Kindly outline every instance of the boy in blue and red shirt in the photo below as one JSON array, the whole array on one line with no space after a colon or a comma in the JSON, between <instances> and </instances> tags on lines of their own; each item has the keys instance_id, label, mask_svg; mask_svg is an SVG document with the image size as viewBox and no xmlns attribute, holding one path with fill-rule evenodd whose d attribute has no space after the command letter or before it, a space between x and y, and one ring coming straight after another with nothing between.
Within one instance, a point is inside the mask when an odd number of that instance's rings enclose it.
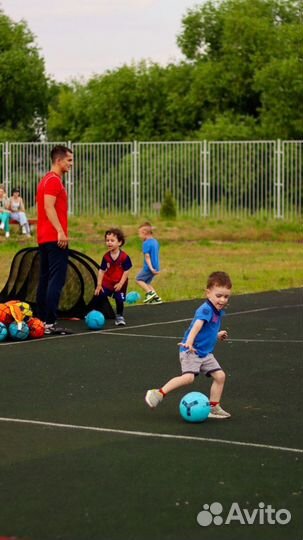
<instances>
[{"instance_id":1,"label":"boy in blue and red shirt","mask_svg":"<svg viewBox=\"0 0 303 540\"><path fill-rule=\"evenodd\" d=\"M206 292L207 300L197 309L194 317L180 344L180 361L182 374L171 379L159 389L152 389L147 391L145 398L146 403L152 408L156 407L168 393L176 389L192 383L197 375L201 373L213 379L210 391L210 400L211 410L208 418L223 419L229 418L231 415L220 406L220 400L223 392L225 380L225 374L213 353L217 340L223 341L228 338L227 330L220 330L223 310L227 304L231 294L232 284L229 276L224 272L217 271L212 273L208 278Z\"/></svg>"},{"instance_id":2,"label":"boy in blue and red shirt","mask_svg":"<svg viewBox=\"0 0 303 540\"><path fill-rule=\"evenodd\" d=\"M105 242L108 250L103 257L100 266L98 274L97 285L95 292L96 297L95 304L95 308L98 309L98 299L106 297L114 297L116 304L116 315L115 324L118 326L125 326L126 322L123 316L124 304L128 282L128 277L129 271L132 266L130 258L125 252L120 249L125 243L125 238L123 232L117 228L111 228L105 232Z\"/></svg>"}]
</instances>

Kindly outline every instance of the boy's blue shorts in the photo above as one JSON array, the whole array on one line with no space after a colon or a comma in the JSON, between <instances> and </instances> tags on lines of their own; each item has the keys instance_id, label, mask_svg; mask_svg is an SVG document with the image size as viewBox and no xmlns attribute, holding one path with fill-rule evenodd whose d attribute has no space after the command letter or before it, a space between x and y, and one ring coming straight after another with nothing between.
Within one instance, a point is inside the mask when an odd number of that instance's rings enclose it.
<instances>
[{"instance_id":1,"label":"boy's blue shorts","mask_svg":"<svg viewBox=\"0 0 303 540\"><path fill-rule=\"evenodd\" d=\"M136 277L137 282L138 281L142 281L148 284L152 283L151 282L155 276L150 270L148 270L142 269L138 274Z\"/></svg>"}]
</instances>

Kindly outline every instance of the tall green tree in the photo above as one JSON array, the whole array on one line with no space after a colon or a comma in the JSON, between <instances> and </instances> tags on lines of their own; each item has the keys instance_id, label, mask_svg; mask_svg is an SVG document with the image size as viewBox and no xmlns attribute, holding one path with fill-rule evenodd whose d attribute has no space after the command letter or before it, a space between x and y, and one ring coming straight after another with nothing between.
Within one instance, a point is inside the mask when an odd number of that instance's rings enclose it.
<instances>
[{"instance_id":1,"label":"tall green tree","mask_svg":"<svg viewBox=\"0 0 303 540\"><path fill-rule=\"evenodd\" d=\"M87 141L111 141L180 139L188 137L189 131L198 127L197 112L196 106L188 100L189 90L191 83L192 68L189 64L177 65L171 64L166 67L142 62L138 65L124 66L113 71L109 71L102 75L95 76L86 83L75 82L70 85L60 85L55 89L53 98L50 105L48 123L48 137Z\"/></svg>"},{"instance_id":2,"label":"tall green tree","mask_svg":"<svg viewBox=\"0 0 303 540\"><path fill-rule=\"evenodd\" d=\"M24 21L18 23L14 22L0 10L0 139L35 140L42 129L47 114L48 92L48 82L45 72L44 61L35 42L35 38Z\"/></svg>"},{"instance_id":3,"label":"tall green tree","mask_svg":"<svg viewBox=\"0 0 303 540\"><path fill-rule=\"evenodd\" d=\"M53 88L51 103L49 108L48 137L84 141L173 140L204 138L214 139L303 138L303 59L302 0L209 0L187 11L182 20L178 44L186 57L185 61L163 67L155 63L142 62L137 65L127 65L94 77L87 82L75 81L69 85L58 85Z\"/></svg>"},{"instance_id":4,"label":"tall green tree","mask_svg":"<svg viewBox=\"0 0 303 540\"><path fill-rule=\"evenodd\" d=\"M204 123L215 122L224 115L234 116L233 124L237 124L238 118L243 126L243 117L251 118L247 125L254 125L253 131L264 137L272 136L280 130L281 135L292 137L300 135L301 126L286 120L289 111L301 110L303 89L300 75L295 75L294 64L302 74L301 44L302 40L302 0L222 0L212 1L189 10L182 21L182 30L178 38L178 43L187 59L193 64L195 71L194 80L191 91L196 102L202 105L203 115L201 119L202 129L205 134ZM287 69L288 61L290 69L284 85L289 89L286 100L277 87ZM274 129L274 116L279 112L281 121L275 122L278 129Z\"/></svg>"}]
</instances>

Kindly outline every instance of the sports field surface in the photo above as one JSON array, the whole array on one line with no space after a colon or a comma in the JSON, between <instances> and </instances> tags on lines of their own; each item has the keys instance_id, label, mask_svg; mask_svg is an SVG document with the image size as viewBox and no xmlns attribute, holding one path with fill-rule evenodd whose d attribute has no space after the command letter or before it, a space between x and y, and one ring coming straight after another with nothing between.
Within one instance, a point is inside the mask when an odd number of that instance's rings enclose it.
<instances>
[{"instance_id":1,"label":"sports field surface","mask_svg":"<svg viewBox=\"0 0 303 540\"><path fill-rule=\"evenodd\" d=\"M5 342L0 345L0 535L32 540L302 540L303 476L302 382L303 378L303 289L294 289L232 297L222 327L230 332L228 342L218 344L215 354L228 376L222 406L233 415L230 420L208 420L200 424L190 424L183 421L178 412L179 401L184 394L195 389L209 395L210 380L200 375L193 385L171 394L153 411L144 402L145 390L161 386L170 377L179 374L178 344L201 300L131 307L126 310L127 327L118 329L111 320L100 332L88 332L83 321L64 321L76 334L62 337L56 336L25 342Z\"/></svg>"}]
</instances>

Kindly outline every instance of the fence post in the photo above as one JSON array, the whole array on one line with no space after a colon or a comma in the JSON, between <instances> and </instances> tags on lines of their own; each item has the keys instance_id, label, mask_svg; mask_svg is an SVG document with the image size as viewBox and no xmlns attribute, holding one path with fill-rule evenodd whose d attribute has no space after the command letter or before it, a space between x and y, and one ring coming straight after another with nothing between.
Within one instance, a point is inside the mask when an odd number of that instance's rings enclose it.
<instances>
[{"instance_id":1,"label":"fence post","mask_svg":"<svg viewBox=\"0 0 303 540\"><path fill-rule=\"evenodd\" d=\"M75 214L74 213L74 198L73 194L74 184L73 180L74 176L73 168L74 167L70 168L67 174L67 180L66 185L67 183L68 204L68 213L71 215ZM68 140L67 144L67 148L71 149L73 153L74 152L74 148L72 142Z\"/></svg>"},{"instance_id":2,"label":"fence post","mask_svg":"<svg viewBox=\"0 0 303 540\"><path fill-rule=\"evenodd\" d=\"M132 155L133 167L132 194L133 194L132 199L132 214L136 216L138 215L138 209L139 211L138 204L138 158L139 154L138 149L138 145L137 141L133 141L133 150Z\"/></svg>"},{"instance_id":3,"label":"fence post","mask_svg":"<svg viewBox=\"0 0 303 540\"><path fill-rule=\"evenodd\" d=\"M200 172L200 198L201 202L200 206L201 210L201 216L206 217L209 212L209 203L208 199L209 195L208 186L208 151L207 140L203 140L203 147L201 150L201 162L203 159L203 163L201 163Z\"/></svg>"},{"instance_id":4,"label":"fence post","mask_svg":"<svg viewBox=\"0 0 303 540\"><path fill-rule=\"evenodd\" d=\"M6 141L5 143L4 158L4 184L6 193L9 193L9 154L10 156L9 147L9 142Z\"/></svg>"},{"instance_id":5,"label":"fence post","mask_svg":"<svg viewBox=\"0 0 303 540\"><path fill-rule=\"evenodd\" d=\"M284 217L283 207L284 195L284 185L282 179L282 173L281 162L282 156L281 143L281 139L277 139L276 161L277 165L276 170L275 193L276 193L275 200L275 217L279 219Z\"/></svg>"}]
</instances>

